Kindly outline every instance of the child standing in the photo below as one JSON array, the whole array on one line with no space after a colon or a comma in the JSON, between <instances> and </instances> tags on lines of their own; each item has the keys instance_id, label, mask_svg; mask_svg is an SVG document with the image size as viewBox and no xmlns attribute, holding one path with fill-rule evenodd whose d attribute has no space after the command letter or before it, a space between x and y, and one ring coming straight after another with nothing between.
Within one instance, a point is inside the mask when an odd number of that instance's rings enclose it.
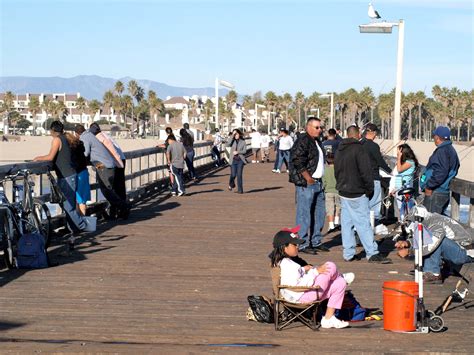
<instances>
[{"instance_id":1,"label":"child standing","mask_svg":"<svg viewBox=\"0 0 474 355\"><path fill-rule=\"evenodd\" d=\"M327 212L329 226L328 233L332 232L341 226L339 226L340 205L340 201L338 193L336 189L336 182L334 170L334 153L328 153L326 159L326 163L324 171L323 179L323 183L325 194L326 214Z\"/></svg>"},{"instance_id":2,"label":"child standing","mask_svg":"<svg viewBox=\"0 0 474 355\"><path fill-rule=\"evenodd\" d=\"M181 196L185 194L185 189L183 175L184 165L185 167L186 150L181 142L177 142L175 136L172 134L170 134L167 139L169 144L167 148L166 153L167 162L170 168L170 172L174 176L172 190L171 194Z\"/></svg>"}]
</instances>

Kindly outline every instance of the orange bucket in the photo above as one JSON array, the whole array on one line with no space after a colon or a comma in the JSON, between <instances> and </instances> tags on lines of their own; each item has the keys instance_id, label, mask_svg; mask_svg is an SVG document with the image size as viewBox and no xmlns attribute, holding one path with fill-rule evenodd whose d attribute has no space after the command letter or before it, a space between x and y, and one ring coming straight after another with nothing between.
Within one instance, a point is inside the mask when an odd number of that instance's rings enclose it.
<instances>
[{"instance_id":1,"label":"orange bucket","mask_svg":"<svg viewBox=\"0 0 474 355\"><path fill-rule=\"evenodd\" d=\"M416 307L418 295L418 283L411 281L385 281L383 285L383 299L384 329L392 331L416 331Z\"/></svg>"}]
</instances>

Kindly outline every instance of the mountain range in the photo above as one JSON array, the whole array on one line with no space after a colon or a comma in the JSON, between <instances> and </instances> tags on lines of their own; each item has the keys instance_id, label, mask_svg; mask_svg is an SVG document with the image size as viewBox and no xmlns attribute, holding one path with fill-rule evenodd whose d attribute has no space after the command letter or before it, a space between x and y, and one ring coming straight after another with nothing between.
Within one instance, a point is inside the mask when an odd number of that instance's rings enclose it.
<instances>
[{"instance_id":1,"label":"mountain range","mask_svg":"<svg viewBox=\"0 0 474 355\"><path fill-rule=\"evenodd\" d=\"M164 99L168 96L184 96L201 95L214 96L216 90L212 87L198 88L192 88L171 86L164 83L143 79L136 79L129 77L120 78L120 79L107 78L94 75L82 75L69 78L51 77L4 76L0 78L0 92L10 91L16 94L35 93L33 94L46 93L63 93L74 94L78 92L85 98L89 100L96 99L101 101L104 94L107 90L113 90L115 83L119 80L123 82L126 91L127 85L129 81L134 80L144 89L146 94L150 90L154 90L159 98ZM219 89L219 95L225 95L228 91L225 89Z\"/></svg>"}]
</instances>

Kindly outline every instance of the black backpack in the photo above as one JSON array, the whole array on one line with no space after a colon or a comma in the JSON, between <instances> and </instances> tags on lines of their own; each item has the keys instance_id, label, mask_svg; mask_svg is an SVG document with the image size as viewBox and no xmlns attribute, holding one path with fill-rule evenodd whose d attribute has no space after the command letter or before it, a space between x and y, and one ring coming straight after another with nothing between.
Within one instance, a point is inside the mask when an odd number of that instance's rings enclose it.
<instances>
[{"instance_id":1,"label":"black backpack","mask_svg":"<svg viewBox=\"0 0 474 355\"><path fill-rule=\"evenodd\" d=\"M257 322L266 323L274 323L274 309L272 304L266 297L262 296L251 295L247 297L252 312L254 317Z\"/></svg>"}]
</instances>

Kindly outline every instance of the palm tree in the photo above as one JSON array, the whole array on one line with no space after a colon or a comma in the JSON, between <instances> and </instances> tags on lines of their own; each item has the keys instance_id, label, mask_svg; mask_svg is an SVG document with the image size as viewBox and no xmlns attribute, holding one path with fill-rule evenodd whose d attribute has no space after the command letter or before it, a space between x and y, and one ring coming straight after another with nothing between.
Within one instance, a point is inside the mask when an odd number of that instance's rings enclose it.
<instances>
[{"instance_id":1,"label":"palm tree","mask_svg":"<svg viewBox=\"0 0 474 355\"><path fill-rule=\"evenodd\" d=\"M153 135L155 135L155 129L157 125L157 118L158 114L163 112L164 110L164 106L161 99L158 98L156 94L153 90L149 90L148 93L148 101L150 113L150 117L152 117L154 121L153 122L154 126L153 127Z\"/></svg>"},{"instance_id":2,"label":"palm tree","mask_svg":"<svg viewBox=\"0 0 474 355\"><path fill-rule=\"evenodd\" d=\"M265 95L264 100L266 106L269 112L268 123L268 131L270 135L270 133L272 128L272 124L271 113L276 107L277 101L278 103L278 98L276 94L272 91L268 91Z\"/></svg>"},{"instance_id":3,"label":"palm tree","mask_svg":"<svg viewBox=\"0 0 474 355\"><path fill-rule=\"evenodd\" d=\"M252 96L248 95L245 95L243 98L242 106L246 109L249 110L253 108L254 108L255 103L253 101Z\"/></svg>"},{"instance_id":4,"label":"palm tree","mask_svg":"<svg viewBox=\"0 0 474 355\"><path fill-rule=\"evenodd\" d=\"M32 116L32 123L33 129L32 133L35 137L36 133L36 123L37 117L36 117L38 113L41 109L39 99L38 97L34 96L33 98L32 96L28 103L28 108Z\"/></svg>"},{"instance_id":5,"label":"palm tree","mask_svg":"<svg viewBox=\"0 0 474 355\"><path fill-rule=\"evenodd\" d=\"M300 128L302 127L301 122L301 108L304 103L305 98L304 94L300 91L297 91L294 98L294 103L295 105L298 109L298 128Z\"/></svg>"},{"instance_id":6,"label":"palm tree","mask_svg":"<svg viewBox=\"0 0 474 355\"><path fill-rule=\"evenodd\" d=\"M378 104L378 111L381 121L381 128L382 138L386 139L391 136L391 132L392 128L391 125L391 121L393 117L394 111L394 103L395 91L394 89L388 94L383 94L379 95Z\"/></svg>"},{"instance_id":7,"label":"palm tree","mask_svg":"<svg viewBox=\"0 0 474 355\"><path fill-rule=\"evenodd\" d=\"M209 98L205 103L204 105L205 111L205 129L208 130L210 129L209 120L212 111L215 106Z\"/></svg>"},{"instance_id":8,"label":"palm tree","mask_svg":"<svg viewBox=\"0 0 474 355\"><path fill-rule=\"evenodd\" d=\"M121 81L117 81L114 86L114 92L119 96L121 96L124 90L124 85Z\"/></svg>"},{"instance_id":9,"label":"palm tree","mask_svg":"<svg viewBox=\"0 0 474 355\"><path fill-rule=\"evenodd\" d=\"M114 101L114 96L112 91L110 90L109 90L105 92L103 96L103 109L106 113L107 112L109 119L109 125L110 123L110 118L112 113Z\"/></svg>"},{"instance_id":10,"label":"palm tree","mask_svg":"<svg viewBox=\"0 0 474 355\"><path fill-rule=\"evenodd\" d=\"M124 112L123 105L123 97L117 95L113 97L112 106L113 110L117 117L117 123L123 125L123 123L126 127L126 121L125 117L122 117L122 113Z\"/></svg>"},{"instance_id":11,"label":"palm tree","mask_svg":"<svg viewBox=\"0 0 474 355\"><path fill-rule=\"evenodd\" d=\"M120 104L121 109L123 110L125 126L127 126L127 117L129 113L133 112L133 107L134 103L133 102L133 98L129 95L123 95L125 96L121 97Z\"/></svg>"},{"instance_id":12,"label":"palm tree","mask_svg":"<svg viewBox=\"0 0 474 355\"><path fill-rule=\"evenodd\" d=\"M88 109L90 118L89 122L89 126L93 123L95 115L99 112L100 112L101 104L98 100L91 100L88 104Z\"/></svg>"},{"instance_id":13,"label":"palm tree","mask_svg":"<svg viewBox=\"0 0 474 355\"><path fill-rule=\"evenodd\" d=\"M408 113L407 132L407 139L410 140L413 138L412 131L412 112L415 107L417 104L416 94L411 92L406 95L404 95L402 102L403 106L406 107ZM403 133L402 136L403 138Z\"/></svg>"},{"instance_id":14,"label":"palm tree","mask_svg":"<svg viewBox=\"0 0 474 355\"><path fill-rule=\"evenodd\" d=\"M375 97L371 88L369 87L364 87L362 91L359 92L358 97L358 116L360 124L366 123L372 121L372 117L369 118L368 112L371 111L371 115L373 113L373 109L375 106Z\"/></svg>"},{"instance_id":15,"label":"palm tree","mask_svg":"<svg viewBox=\"0 0 474 355\"><path fill-rule=\"evenodd\" d=\"M59 101L52 101L50 105L49 109L53 117L59 119L57 120L65 121L65 117L67 116L67 108L64 103L65 102Z\"/></svg>"},{"instance_id":16,"label":"palm tree","mask_svg":"<svg viewBox=\"0 0 474 355\"><path fill-rule=\"evenodd\" d=\"M134 134L134 114L133 100L134 98L137 102L139 105L144 96L144 92L143 88L141 88L135 80L131 80L128 84L127 88L129 93L132 98L132 138Z\"/></svg>"},{"instance_id":17,"label":"palm tree","mask_svg":"<svg viewBox=\"0 0 474 355\"><path fill-rule=\"evenodd\" d=\"M415 94L415 103L417 107L418 115L418 139L422 140L422 124L423 126L422 117L422 110L423 106L426 101L426 95L421 91L417 91Z\"/></svg>"},{"instance_id":18,"label":"palm tree","mask_svg":"<svg viewBox=\"0 0 474 355\"><path fill-rule=\"evenodd\" d=\"M83 123L83 114L87 107L87 101L82 97L78 97L76 101L76 108L81 112L80 121L81 126Z\"/></svg>"},{"instance_id":19,"label":"palm tree","mask_svg":"<svg viewBox=\"0 0 474 355\"><path fill-rule=\"evenodd\" d=\"M281 105L282 103L284 110L285 108L285 129L288 129L289 125L289 121L290 119L288 115L288 111L289 107L293 102L293 99L291 95L292 94L286 93L282 96L281 101Z\"/></svg>"},{"instance_id":20,"label":"palm tree","mask_svg":"<svg viewBox=\"0 0 474 355\"><path fill-rule=\"evenodd\" d=\"M13 93L11 91L7 91L4 96L3 105L3 110L5 113L4 123L4 127L10 125L10 115L14 110L14 101L15 97ZM5 126L5 122L6 120L7 124Z\"/></svg>"},{"instance_id":21,"label":"palm tree","mask_svg":"<svg viewBox=\"0 0 474 355\"><path fill-rule=\"evenodd\" d=\"M237 92L234 90L230 90L225 97L227 106L226 114L228 118L229 122L228 127L230 127L230 124L232 120L233 115L233 111L232 109L235 103L237 102L238 96Z\"/></svg>"}]
</instances>

